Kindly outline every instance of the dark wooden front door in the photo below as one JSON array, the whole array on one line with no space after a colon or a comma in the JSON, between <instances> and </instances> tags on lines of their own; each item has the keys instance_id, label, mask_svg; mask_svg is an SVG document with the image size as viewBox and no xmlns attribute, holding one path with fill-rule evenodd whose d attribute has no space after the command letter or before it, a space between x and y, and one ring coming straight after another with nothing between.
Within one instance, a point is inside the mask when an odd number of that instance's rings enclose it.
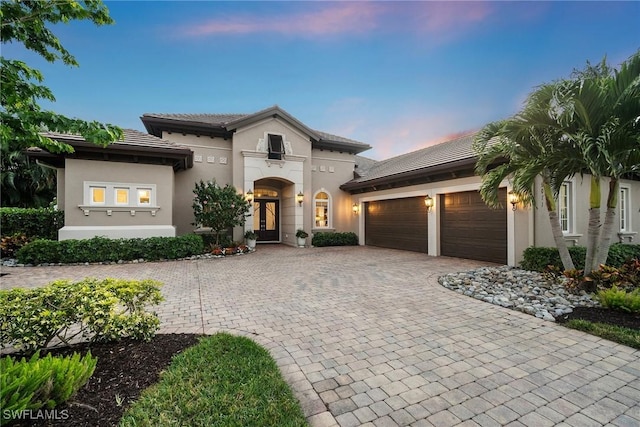
<instances>
[{"instance_id":1,"label":"dark wooden front door","mask_svg":"<svg viewBox=\"0 0 640 427\"><path fill-rule=\"evenodd\" d=\"M254 230L258 235L258 241L279 241L279 200L255 200L253 208L254 222Z\"/></svg>"},{"instance_id":2,"label":"dark wooden front door","mask_svg":"<svg viewBox=\"0 0 640 427\"><path fill-rule=\"evenodd\" d=\"M478 191L461 192L441 195L440 202L440 237L441 255L507 264L507 236L506 189L500 189L499 199L504 208L499 209L491 209L483 201Z\"/></svg>"},{"instance_id":3,"label":"dark wooden front door","mask_svg":"<svg viewBox=\"0 0 640 427\"><path fill-rule=\"evenodd\" d=\"M427 226L427 212L423 197L373 201L365 204L365 244L368 245L428 253Z\"/></svg>"}]
</instances>

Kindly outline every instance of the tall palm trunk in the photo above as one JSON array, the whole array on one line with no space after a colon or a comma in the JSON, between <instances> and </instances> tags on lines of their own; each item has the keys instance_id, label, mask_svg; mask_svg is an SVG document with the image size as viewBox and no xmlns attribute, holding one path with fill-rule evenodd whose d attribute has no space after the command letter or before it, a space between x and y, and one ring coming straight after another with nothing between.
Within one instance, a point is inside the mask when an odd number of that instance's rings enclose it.
<instances>
[{"instance_id":1,"label":"tall palm trunk","mask_svg":"<svg viewBox=\"0 0 640 427\"><path fill-rule=\"evenodd\" d=\"M545 201L546 206L549 214L549 218L553 237L560 256L561 261L563 265L564 270L571 270L575 269L574 264L570 255L566 241L563 235L557 210L556 202L550 186L548 182L543 181L543 185Z\"/></svg>"},{"instance_id":2,"label":"tall palm trunk","mask_svg":"<svg viewBox=\"0 0 640 427\"><path fill-rule=\"evenodd\" d=\"M599 265L606 263L614 229L616 224L615 222L619 189L619 181L615 178L611 178L609 182L609 193L607 199L607 209L604 223L598 246L598 256L595 261L595 269L599 267Z\"/></svg>"},{"instance_id":3,"label":"tall palm trunk","mask_svg":"<svg viewBox=\"0 0 640 427\"><path fill-rule=\"evenodd\" d=\"M587 237L586 254L584 272L585 276L589 274L597 268L596 260L598 259L598 251L599 247L598 243L600 234L601 220L600 205L601 201L600 178L592 175L591 177L590 198L589 220L588 225Z\"/></svg>"}]
</instances>

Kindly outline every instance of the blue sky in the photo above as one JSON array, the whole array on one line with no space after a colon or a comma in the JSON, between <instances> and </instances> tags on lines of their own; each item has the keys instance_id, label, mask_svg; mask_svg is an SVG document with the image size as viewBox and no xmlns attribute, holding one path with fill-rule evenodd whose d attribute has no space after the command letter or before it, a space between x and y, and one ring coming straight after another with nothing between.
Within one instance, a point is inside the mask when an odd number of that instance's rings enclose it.
<instances>
[{"instance_id":1,"label":"blue sky","mask_svg":"<svg viewBox=\"0 0 640 427\"><path fill-rule=\"evenodd\" d=\"M65 47L75 55L81 67L73 69L60 63L50 64L16 46L3 46L3 56L24 59L44 73L46 83L56 95L57 103L45 107L70 116L112 123L123 127L145 130L138 117L147 112L182 113L250 113L277 104L310 127L368 143L374 148L362 154L379 160L437 143L516 113L526 97L538 84L569 76L572 70L601 60L605 55L615 67L640 48L640 2L267 2L232 2L106 1L116 25L97 27L89 23L73 22L53 28Z\"/></svg>"}]
</instances>

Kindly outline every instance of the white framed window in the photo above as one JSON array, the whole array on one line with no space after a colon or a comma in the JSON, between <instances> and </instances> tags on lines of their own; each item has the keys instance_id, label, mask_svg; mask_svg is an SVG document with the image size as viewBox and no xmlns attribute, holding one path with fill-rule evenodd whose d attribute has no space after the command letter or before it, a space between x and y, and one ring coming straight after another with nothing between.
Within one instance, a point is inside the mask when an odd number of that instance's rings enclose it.
<instances>
[{"instance_id":1,"label":"white framed window","mask_svg":"<svg viewBox=\"0 0 640 427\"><path fill-rule=\"evenodd\" d=\"M128 206L129 204L129 188L115 188L114 200L116 205L121 205Z\"/></svg>"},{"instance_id":2,"label":"white framed window","mask_svg":"<svg viewBox=\"0 0 640 427\"><path fill-rule=\"evenodd\" d=\"M561 228L563 233L568 234L572 233L574 230L574 221L573 217L574 213L574 199L573 182L569 181L566 181L561 185L558 197L558 212Z\"/></svg>"},{"instance_id":3,"label":"white framed window","mask_svg":"<svg viewBox=\"0 0 640 427\"><path fill-rule=\"evenodd\" d=\"M331 211L332 207L331 198L330 194L326 190L322 189L314 194L314 224L315 228L331 228Z\"/></svg>"},{"instance_id":4,"label":"white framed window","mask_svg":"<svg viewBox=\"0 0 640 427\"><path fill-rule=\"evenodd\" d=\"M101 206L106 204L106 187L102 186L90 186L89 191L90 195L89 196L89 205L96 205Z\"/></svg>"},{"instance_id":5,"label":"white framed window","mask_svg":"<svg viewBox=\"0 0 640 427\"><path fill-rule=\"evenodd\" d=\"M156 199L157 193L155 184L145 184L114 182L97 182L85 181L83 184L84 191L83 200L83 206L98 206L122 208L147 207L152 208L157 206Z\"/></svg>"},{"instance_id":6,"label":"white framed window","mask_svg":"<svg viewBox=\"0 0 640 427\"><path fill-rule=\"evenodd\" d=\"M629 187L624 186L620 186L619 200L620 218L620 232L631 232L631 210L630 191Z\"/></svg>"},{"instance_id":7,"label":"white framed window","mask_svg":"<svg viewBox=\"0 0 640 427\"><path fill-rule=\"evenodd\" d=\"M151 204L151 200L152 190L149 188L138 188L137 191L137 202L138 206L150 206Z\"/></svg>"}]
</instances>

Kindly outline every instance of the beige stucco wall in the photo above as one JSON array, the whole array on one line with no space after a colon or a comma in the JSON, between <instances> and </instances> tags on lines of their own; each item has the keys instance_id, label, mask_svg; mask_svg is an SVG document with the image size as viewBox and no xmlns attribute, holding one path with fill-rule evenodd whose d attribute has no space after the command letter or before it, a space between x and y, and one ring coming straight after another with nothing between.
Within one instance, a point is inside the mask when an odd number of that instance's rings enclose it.
<instances>
[{"instance_id":1,"label":"beige stucco wall","mask_svg":"<svg viewBox=\"0 0 640 427\"><path fill-rule=\"evenodd\" d=\"M310 201L315 193L323 189L329 192L333 203L331 228L328 230L311 228L313 232L322 231L353 232L358 233L358 216L353 214L353 206L354 200L348 192L343 191L338 187L352 179L355 165L355 154L315 149L312 152L311 172L312 180L312 191ZM309 220L314 224L314 213L312 208Z\"/></svg>"},{"instance_id":2,"label":"beige stucco wall","mask_svg":"<svg viewBox=\"0 0 640 427\"><path fill-rule=\"evenodd\" d=\"M273 179L280 180L282 184L280 199L280 232L281 242L290 245L295 245L296 241L295 234L297 228L309 229L310 223L304 220L310 210L309 202L299 206L295 201L295 195L302 191L305 196L305 201L309 200L309 187L311 179L310 175L309 160L311 153L311 143L308 135L279 117L266 119L251 123L236 130L233 137L233 159L235 166L233 172L233 185L243 194L253 189L254 183L261 179ZM282 135L285 145L290 146L290 150L284 157L284 162L270 162L267 158L267 153L258 151L258 145L261 139L266 141L268 133ZM237 227L234 231L234 239L241 240L244 230L252 228L253 216L248 216L246 227Z\"/></svg>"},{"instance_id":3,"label":"beige stucco wall","mask_svg":"<svg viewBox=\"0 0 640 427\"><path fill-rule=\"evenodd\" d=\"M65 211L65 229L80 228L84 230L78 237L91 237L85 234L93 227L97 230L95 235L106 235L111 237L106 227L130 227L131 232L135 235L135 227L149 226L154 227L163 227L162 235L174 234L172 225L173 217L173 208L172 203L174 187L174 172L171 166L139 164L116 162L70 159L66 159L63 183L64 191L63 204ZM88 181L110 183L155 185L156 191L156 204L155 215L143 207L133 207L123 210L112 206L86 207L84 197L85 187L84 183ZM110 216L106 211L109 207L114 207ZM65 238L76 237L75 233ZM130 211L136 211L133 216ZM80 205L86 208L81 210ZM63 230L61 238L65 235ZM87 209L88 215L84 214Z\"/></svg>"},{"instance_id":4,"label":"beige stucco wall","mask_svg":"<svg viewBox=\"0 0 640 427\"><path fill-rule=\"evenodd\" d=\"M584 246L586 243L588 224L590 184L591 180L590 174L582 176L577 176L572 179L574 191L574 213L573 217L574 223L573 232L568 233L565 237L569 245L575 245ZM548 216L548 212L544 203L540 178L536 184L536 207L532 208L534 214L533 218L535 227L534 240L535 246L555 246ZM640 181L621 180L620 184L629 188L631 193L630 198L631 228L634 233L640 232ZM606 198L608 194L608 180L604 178L601 182L602 201L601 206L601 217L603 222L606 210ZM613 242L619 241L619 213L616 217L616 227L613 233ZM633 243L640 243L640 236L636 234L631 236Z\"/></svg>"},{"instance_id":5,"label":"beige stucco wall","mask_svg":"<svg viewBox=\"0 0 640 427\"><path fill-rule=\"evenodd\" d=\"M204 136L199 137L195 135L164 132L162 138L191 148L194 153L194 161L193 168L175 173L175 194L173 206L174 212L173 221L178 235L191 233L195 228L192 224L194 220L192 204L194 195L193 191L196 182L215 179L221 186L231 181L233 164L232 151L232 142L223 138Z\"/></svg>"},{"instance_id":6,"label":"beige stucco wall","mask_svg":"<svg viewBox=\"0 0 640 427\"><path fill-rule=\"evenodd\" d=\"M470 177L436 182L371 192L353 195L353 199L362 207L363 202L392 198L414 197L430 195L437 202L440 194L479 190L481 182L480 177ZM507 209L507 238L508 242L507 257L509 265L517 265L522 259L522 253L524 249L532 244L532 218L529 211L520 207L514 212L509 205ZM429 255L440 256L439 227L440 218L438 206L434 206L429 214L428 223ZM364 217L361 212L358 216L358 227L361 245L364 243ZM505 181L502 186L508 188Z\"/></svg>"}]
</instances>

